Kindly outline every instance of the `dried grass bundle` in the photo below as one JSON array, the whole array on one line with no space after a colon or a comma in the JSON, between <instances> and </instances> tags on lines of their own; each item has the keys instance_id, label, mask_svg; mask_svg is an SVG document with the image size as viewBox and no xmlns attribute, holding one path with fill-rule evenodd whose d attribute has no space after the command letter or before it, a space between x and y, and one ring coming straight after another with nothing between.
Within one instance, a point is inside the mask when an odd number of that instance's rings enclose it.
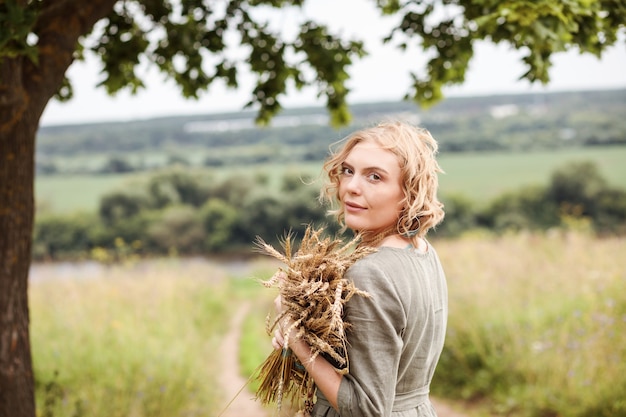
<instances>
[{"instance_id":1,"label":"dried grass bundle","mask_svg":"<svg viewBox=\"0 0 626 417\"><path fill-rule=\"evenodd\" d=\"M305 340L310 346L313 353L312 360L321 353L334 365L338 372L348 373L348 363L345 332L350 324L343 321L343 305L354 295L369 297L366 292L358 290L353 283L344 278L345 272L355 261L376 250L367 246L355 246L357 238L345 244L341 239L323 237L324 228L314 230L308 226L297 252L293 254L293 235L288 235L282 243L284 254L260 239L257 243L262 251L283 262L285 266L269 280L263 282L263 286L278 288L283 298L284 311L272 320L268 314L265 328L270 335L287 314L293 322L292 327L283 329L286 344L282 352L275 349L261 365L257 378L261 382L256 394L263 404L275 403L279 411L284 400L288 399L292 406L303 412L310 412L313 403L314 389L313 380L289 349L287 335L296 328L296 338Z\"/></svg>"}]
</instances>

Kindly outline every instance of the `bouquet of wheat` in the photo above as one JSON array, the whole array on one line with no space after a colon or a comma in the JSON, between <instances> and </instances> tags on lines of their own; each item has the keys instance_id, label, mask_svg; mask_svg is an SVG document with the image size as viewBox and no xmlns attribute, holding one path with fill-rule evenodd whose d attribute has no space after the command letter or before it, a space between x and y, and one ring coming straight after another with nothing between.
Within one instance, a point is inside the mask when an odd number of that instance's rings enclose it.
<instances>
[{"instance_id":1,"label":"bouquet of wheat","mask_svg":"<svg viewBox=\"0 0 626 417\"><path fill-rule=\"evenodd\" d=\"M296 329L296 338L306 341L310 346L313 353L312 360L319 354L323 354L334 365L338 372L348 373L348 362L345 331L350 324L343 320L343 306L353 295L370 296L355 287L353 283L344 278L345 271L355 262L376 249L366 246L355 246L356 238L346 244L340 239L323 237L323 228L315 230L308 226L297 251L293 253L293 235L287 235L282 244L285 253L279 252L270 245L259 239L258 246L264 252L282 261L284 265L271 279L262 282L265 287L278 288L285 309L272 320L269 314L266 320L266 330L270 335L287 314L293 323L289 328L282 329L286 343L282 350L274 350L258 369L257 379L261 382L255 396L264 404L275 403L279 412L285 398L302 414L309 413L312 407L315 387L311 377L289 348L287 335Z\"/></svg>"}]
</instances>

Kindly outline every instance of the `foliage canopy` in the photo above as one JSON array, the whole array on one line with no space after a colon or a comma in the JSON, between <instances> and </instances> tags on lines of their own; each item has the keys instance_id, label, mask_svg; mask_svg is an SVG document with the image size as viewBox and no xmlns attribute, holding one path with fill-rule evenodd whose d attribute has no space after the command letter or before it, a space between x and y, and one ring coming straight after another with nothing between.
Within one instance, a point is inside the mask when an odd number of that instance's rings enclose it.
<instances>
[{"instance_id":1,"label":"foliage canopy","mask_svg":"<svg viewBox=\"0 0 626 417\"><path fill-rule=\"evenodd\" d=\"M228 87L238 88L242 72L249 72L256 78L248 106L258 108L258 122L264 124L281 110L281 98L290 87L318 86L319 96L325 96L333 125L344 125L350 120L346 100L349 91L345 84L349 77L349 66L367 53L361 40L346 39L334 33L324 24L310 20L302 13L298 32L289 37L276 23L279 14L301 8L306 2L302 0L230 0L222 3L201 0L96 0L112 4L110 13L96 24L90 37L81 37L74 58L82 59L85 52L96 54L101 59L103 79L101 84L111 95L128 88L133 93L145 86L137 68L146 63L152 64L177 83L184 97L196 98L214 82L221 79ZM384 36L384 42L404 50L411 46L421 47L429 60L425 68L414 68L406 96L425 106L435 103L443 98L443 86L463 83L477 41L509 44L512 48L523 51L526 70L522 77L532 82L547 83L553 54L575 48L598 56L617 41L626 21L626 6L623 1L557 0L526 1L460 0L453 1L375 0L375 6L382 16L396 16L398 25ZM81 6L82 0L55 2L43 0L6 0L0 6L0 58L24 55L34 63L38 62L38 30L56 15L53 11ZM69 99L73 95L67 78L59 87L58 98Z\"/></svg>"}]
</instances>

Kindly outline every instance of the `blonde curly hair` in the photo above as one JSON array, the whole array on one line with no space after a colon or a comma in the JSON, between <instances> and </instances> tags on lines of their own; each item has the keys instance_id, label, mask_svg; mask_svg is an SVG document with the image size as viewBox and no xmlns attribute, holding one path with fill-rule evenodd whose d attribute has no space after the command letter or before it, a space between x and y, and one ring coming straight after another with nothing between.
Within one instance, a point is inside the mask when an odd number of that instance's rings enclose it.
<instances>
[{"instance_id":1,"label":"blonde curly hair","mask_svg":"<svg viewBox=\"0 0 626 417\"><path fill-rule=\"evenodd\" d=\"M328 201L332 204L339 202L339 185L343 162L351 151L358 143L365 142L374 143L396 155L401 169L401 182L404 196L401 213L398 219L397 228L398 233L409 238L415 246L418 238L425 236L429 230L441 222L444 217L443 204L437 199L438 183L438 173L444 173L436 160L438 148L437 142L426 129L413 126L404 122L395 121L383 123L357 131L331 146L331 156L324 162L323 169L328 177L328 182L321 188L320 197L321 201ZM345 214L344 207L340 204L338 209L330 210L329 213L335 215L341 226L346 229L344 220Z\"/></svg>"}]
</instances>

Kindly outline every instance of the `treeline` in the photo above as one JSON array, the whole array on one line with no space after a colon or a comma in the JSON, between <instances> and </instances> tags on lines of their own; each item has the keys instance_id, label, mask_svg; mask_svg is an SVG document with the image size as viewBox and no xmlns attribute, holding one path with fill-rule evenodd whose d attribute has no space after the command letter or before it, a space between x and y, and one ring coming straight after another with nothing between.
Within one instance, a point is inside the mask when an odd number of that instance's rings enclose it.
<instances>
[{"instance_id":1,"label":"treeline","mask_svg":"<svg viewBox=\"0 0 626 417\"><path fill-rule=\"evenodd\" d=\"M268 177L263 175L252 177L234 176L220 180L210 177L195 176L181 169L172 169L153 176L143 185L107 194L100 200L98 213L81 213L70 215L38 215L35 226L33 254L35 261L48 260L89 258L110 262L130 255L159 256L170 254L190 256L223 253L250 254L258 237L276 246L288 231L301 235L307 224L326 225L330 234L338 231L333 219L326 216L327 207L320 206L317 197L319 186L297 175L284 175L279 192L268 183ZM454 237L474 229L487 229L495 233L517 230L546 230L556 228L584 228L599 235L626 234L626 191L609 186L595 165L589 162L573 162L563 166L553 173L548 185L525 188L510 192L481 207L475 206L462 196L442 196L446 209L446 219L429 237Z\"/></svg>"},{"instance_id":2,"label":"treeline","mask_svg":"<svg viewBox=\"0 0 626 417\"><path fill-rule=\"evenodd\" d=\"M142 170L166 166L172 156L191 165L219 166L245 165L270 162L319 161L326 157L328 146L358 128L386 118L403 118L429 129L438 141L442 152L493 151L515 151L537 149L553 149L626 143L626 90L610 90L555 93L541 93L479 97L449 98L430 110L421 110L412 102L389 102L352 105L353 124L337 131L329 127L324 108L308 108L285 110L267 128L254 128L252 113L246 112L165 118L119 123L43 127L39 130L36 161L38 172L43 174L66 173L107 173L120 166L128 170ZM90 160L81 165L67 164L67 157L100 157L99 163Z\"/></svg>"}]
</instances>

